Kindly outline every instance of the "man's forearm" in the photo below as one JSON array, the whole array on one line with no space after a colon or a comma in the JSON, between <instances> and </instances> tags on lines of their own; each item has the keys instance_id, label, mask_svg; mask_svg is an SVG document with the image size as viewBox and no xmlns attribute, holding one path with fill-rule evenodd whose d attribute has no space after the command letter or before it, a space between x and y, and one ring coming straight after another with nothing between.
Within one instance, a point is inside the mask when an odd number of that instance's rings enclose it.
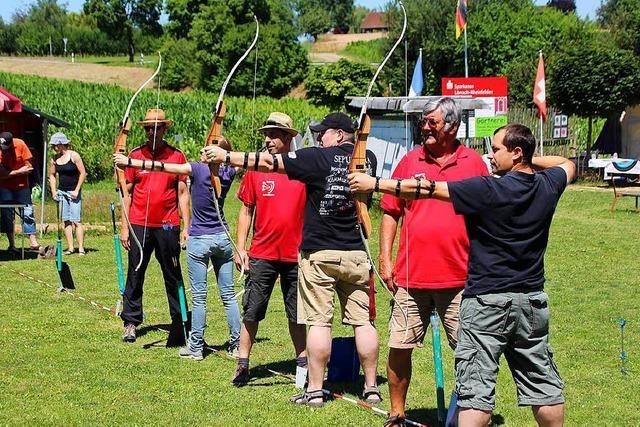
<instances>
[{"instance_id":1,"label":"man's forearm","mask_svg":"<svg viewBox=\"0 0 640 427\"><path fill-rule=\"evenodd\" d=\"M389 260L392 258L392 254L393 242L394 242L398 223L397 219L388 214L384 214L380 226L380 253L379 258Z\"/></svg>"},{"instance_id":2,"label":"man's forearm","mask_svg":"<svg viewBox=\"0 0 640 427\"><path fill-rule=\"evenodd\" d=\"M238 217L236 240L237 242L237 247L242 250L246 248L246 242L248 235L250 225L253 212L253 207L249 207L243 204L243 205L240 209Z\"/></svg>"},{"instance_id":3,"label":"man's forearm","mask_svg":"<svg viewBox=\"0 0 640 427\"><path fill-rule=\"evenodd\" d=\"M190 217L189 194L185 182L181 182L178 184L179 194L178 200L180 211L185 229L188 229L190 222Z\"/></svg>"},{"instance_id":4,"label":"man's forearm","mask_svg":"<svg viewBox=\"0 0 640 427\"><path fill-rule=\"evenodd\" d=\"M406 200L432 198L446 201L450 201L448 186L447 182L442 181L438 182L425 179L406 178L401 180L391 179L379 179L379 191L383 193L394 195Z\"/></svg>"}]
</instances>

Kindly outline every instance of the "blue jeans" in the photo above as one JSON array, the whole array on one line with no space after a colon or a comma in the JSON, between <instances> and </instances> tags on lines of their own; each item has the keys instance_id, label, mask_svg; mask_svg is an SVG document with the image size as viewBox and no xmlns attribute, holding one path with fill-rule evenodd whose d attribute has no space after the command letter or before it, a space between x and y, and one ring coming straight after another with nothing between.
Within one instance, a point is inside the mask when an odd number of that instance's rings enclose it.
<instances>
[{"instance_id":1,"label":"blue jeans","mask_svg":"<svg viewBox=\"0 0 640 427\"><path fill-rule=\"evenodd\" d=\"M206 320L207 273L208 264L211 259L217 279L219 293L224 306L230 333L229 346L238 345L240 334L240 314L234 290L233 277L233 249L225 232L217 234L198 236L189 236L187 243L187 266L191 285L192 299L192 317L191 332L189 340L189 347L193 350L201 350L204 345L204 332Z\"/></svg>"},{"instance_id":2,"label":"blue jeans","mask_svg":"<svg viewBox=\"0 0 640 427\"><path fill-rule=\"evenodd\" d=\"M36 234L36 225L33 205L31 199L31 190L26 188L15 190L0 188L0 203L4 203L9 204L13 203L20 204L25 204L22 221L23 234ZM6 208L2 210L2 225L1 227L3 231L8 233L13 231L14 223L14 210Z\"/></svg>"}]
</instances>

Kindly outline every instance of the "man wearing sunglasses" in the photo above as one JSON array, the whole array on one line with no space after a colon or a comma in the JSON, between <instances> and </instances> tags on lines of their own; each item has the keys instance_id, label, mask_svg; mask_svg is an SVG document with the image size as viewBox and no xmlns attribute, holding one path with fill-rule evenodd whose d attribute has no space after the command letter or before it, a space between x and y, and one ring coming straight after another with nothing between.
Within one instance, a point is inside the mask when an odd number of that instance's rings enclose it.
<instances>
[{"instance_id":1,"label":"man wearing sunglasses","mask_svg":"<svg viewBox=\"0 0 640 427\"><path fill-rule=\"evenodd\" d=\"M390 322L389 355L387 367L391 405L389 425L402 425L405 414L405 401L411 377L412 350L422 346L432 310L437 310L445 330L451 349L456 347L458 332L458 315L462 292L466 278L469 246L463 215L457 215L449 203L431 199L407 200L386 193L380 201L384 213L380 227L380 273L390 291L395 293L395 301ZM422 144L402 157L392 176L396 179L408 178L453 181L488 174L488 170L480 155L455 139L461 120L461 109L452 98L445 97L426 103L419 125ZM399 221L403 218L395 266L392 262L392 251Z\"/></svg>"}]
</instances>

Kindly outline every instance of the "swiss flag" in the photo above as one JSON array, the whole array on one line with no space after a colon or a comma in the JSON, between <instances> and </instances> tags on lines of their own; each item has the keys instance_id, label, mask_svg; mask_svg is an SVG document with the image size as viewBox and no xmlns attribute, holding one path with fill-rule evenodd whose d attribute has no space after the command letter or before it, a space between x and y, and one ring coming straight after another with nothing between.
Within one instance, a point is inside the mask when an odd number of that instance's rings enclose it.
<instances>
[{"instance_id":1,"label":"swiss flag","mask_svg":"<svg viewBox=\"0 0 640 427\"><path fill-rule=\"evenodd\" d=\"M538 65L534 88L533 97L533 101L539 110L539 114L542 118L546 122L547 114L546 97L545 82L544 61L543 57L542 52L540 52Z\"/></svg>"}]
</instances>

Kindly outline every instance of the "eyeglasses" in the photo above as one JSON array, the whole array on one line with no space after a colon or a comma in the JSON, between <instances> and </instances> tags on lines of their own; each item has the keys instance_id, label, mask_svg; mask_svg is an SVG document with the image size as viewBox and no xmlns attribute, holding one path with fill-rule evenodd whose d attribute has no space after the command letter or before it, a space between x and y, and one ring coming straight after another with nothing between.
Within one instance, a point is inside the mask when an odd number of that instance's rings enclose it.
<instances>
[{"instance_id":1,"label":"eyeglasses","mask_svg":"<svg viewBox=\"0 0 640 427\"><path fill-rule=\"evenodd\" d=\"M437 128L442 122L439 121L431 117L428 118L424 117L419 121L419 125L422 129L425 125L431 128Z\"/></svg>"}]
</instances>

